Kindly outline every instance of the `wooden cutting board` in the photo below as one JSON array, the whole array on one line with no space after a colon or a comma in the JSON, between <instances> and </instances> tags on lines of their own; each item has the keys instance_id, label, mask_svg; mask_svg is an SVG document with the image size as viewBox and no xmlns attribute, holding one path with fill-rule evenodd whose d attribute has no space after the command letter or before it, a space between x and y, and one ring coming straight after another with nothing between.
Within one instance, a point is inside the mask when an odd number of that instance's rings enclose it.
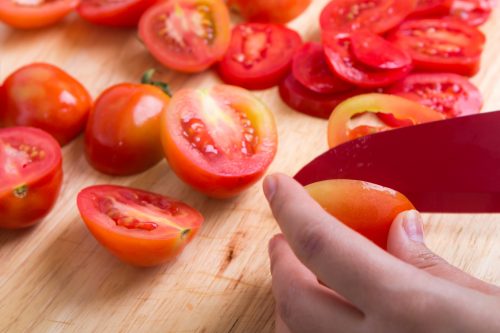
<instances>
[{"instance_id":1,"label":"wooden cutting board","mask_svg":"<svg viewBox=\"0 0 500 333\"><path fill-rule=\"evenodd\" d=\"M181 182L164 162L144 173L133 177L115 178L99 174L88 165L83 155L83 141L81 137L63 149L65 178L61 195L54 210L39 226L23 231L0 231L0 332L272 332L274 303L271 294L267 242L278 230L265 201L259 183L237 198L225 201L212 200L200 195ZM80 219L75 202L77 192L85 186L104 183L119 184L141 188L179 198L199 209L207 219L199 235L174 262L156 268L140 269L121 263L100 246L89 233ZM126 81L136 81L146 69L153 67L161 68L146 51L134 32L91 26L74 15L58 26L38 31L17 31L1 26L0 31L0 63L1 79L22 65L37 61L44 61L58 65L80 80L95 97L109 85ZM427 215L425 229L429 246L461 269L490 282L500 284L500 215ZM326 150L326 122L293 112L282 103L275 88L255 93L268 104L276 116L280 138L279 152L269 171L279 171L292 175L315 156ZM474 78L485 98L485 110L500 109L500 10L483 28L488 38L481 73ZM301 33L305 40L319 40L318 14L328 0L315 0L308 11L290 25ZM212 71L198 75L188 76L164 70L162 77L171 84L174 92L182 87L204 87L220 81Z\"/></svg>"}]
</instances>

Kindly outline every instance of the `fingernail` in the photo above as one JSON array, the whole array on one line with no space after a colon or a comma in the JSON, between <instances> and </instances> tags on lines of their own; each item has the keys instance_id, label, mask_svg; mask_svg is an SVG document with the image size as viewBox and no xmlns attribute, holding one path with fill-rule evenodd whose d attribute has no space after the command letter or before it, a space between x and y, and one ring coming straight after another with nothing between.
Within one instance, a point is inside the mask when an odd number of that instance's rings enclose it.
<instances>
[{"instance_id":1,"label":"fingernail","mask_svg":"<svg viewBox=\"0 0 500 333\"><path fill-rule=\"evenodd\" d=\"M268 175L264 180L263 187L264 193L268 201L272 201L273 198L275 194L276 188L276 182L277 184L276 177L273 175Z\"/></svg>"},{"instance_id":2,"label":"fingernail","mask_svg":"<svg viewBox=\"0 0 500 333\"><path fill-rule=\"evenodd\" d=\"M409 239L413 241L422 243L424 242L424 238L423 225L421 216L419 212L415 210L411 210L404 213L403 220L403 227Z\"/></svg>"}]
</instances>

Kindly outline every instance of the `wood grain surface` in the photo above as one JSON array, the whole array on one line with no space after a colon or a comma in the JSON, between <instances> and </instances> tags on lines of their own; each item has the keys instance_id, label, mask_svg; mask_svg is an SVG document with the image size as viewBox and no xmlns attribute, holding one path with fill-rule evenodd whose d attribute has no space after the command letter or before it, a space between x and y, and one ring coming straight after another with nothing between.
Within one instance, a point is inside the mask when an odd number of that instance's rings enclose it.
<instances>
[{"instance_id":1,"label":"wood grain surface","mask_svg":"<svg viewBox=\"0 0 500 333\"><path fill-rule=\"evenodd\" d=\"M209 199L191 189L180 181L164 162L144 173L133 177L115 178L99 174L88 165L83 155L83 141L81 136L63 149L65 178L61 195L54 210L40 225L26 231L0 231L0 332L273 332L274 325L267 246L268 239L278 231L262 194L260 182L234 200L220 201ZM199 235L174 262L152 269L138 269L119 262L97 243L87 230L80 218L75 203L76 193L85 186L104 183L119 184L141 188L179 198L199 209L207 219ZM147 68L154 67L161 68L146 51L134 31L108 29L87 24L73 14L58 26L38 31L15 31L4 26L0 27L0 63L1 79L22 65L37 61L44 61L58 65L80 80L95 97L109 85L126 81L136 81ZM425 229L429 246L445 258L466 271L489 282L500 284L500 215L439 215L426 215ZM276 89L255 92L272 108L278 122L280 145L277 156L270 169L292 175L314 157L326 150L326 122L293 112L281 102ZM480 88L485 98L485 110L500 109L500 10L496 10L490 21L483 28L488 38L481 72L473 80ZM307 40L319 40L318 14L328 0L315 0L307 12L290 24ZM182 87L204 87L220 81L212 71L190 77L163 69L162 78L171 83L174 92Z\"/></svg>"}]
</instances>

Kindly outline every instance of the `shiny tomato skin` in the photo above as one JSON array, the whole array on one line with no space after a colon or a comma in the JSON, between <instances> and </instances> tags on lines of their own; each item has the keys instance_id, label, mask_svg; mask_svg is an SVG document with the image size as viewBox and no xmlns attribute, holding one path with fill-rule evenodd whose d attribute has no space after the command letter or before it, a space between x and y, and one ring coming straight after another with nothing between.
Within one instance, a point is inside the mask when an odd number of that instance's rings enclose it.
<instances>
[{"instance_id":1,"label":"shiny tomato skin","mask_svg":"<svg viewBox=\"0 0 500 333\"><path fill-rule=\"evenodd\" d=\"M179 91L175 94L162 120L162 141L166 158L172 170L185 182L206 195L217 198L227 198L239 194L261 178L273 160L277 149L277 132L273 114L264 104L245 89L226 85L217 85L207 89L187 89Z\"/></svg>"},{"instance_id":2,"label":"shiny tomato skin","mask_svg":"<svg viewBox=\"0 0 500 333\"><path fill-rule=\"evenodd\" d=\"M417 0L416 7L415 9L409 17L410 18L426 18L440 16L448 14L450 11L452 4L455 0Z\"/></svg>"},{"instance_id":3,"label":"shiny tomato skin","mask_svg":"<svg viewBox=\"0 0 500 333\"><path fill-rule=\"evenodd\" d=\"M0 20L9 25L15 28L22 29L33 29L40 28L52 25L60 21L78 5L79 0L64 0L44 1L40 4L32 5L22 5L23 1L18 2L10 0L0 0Z\"/></svg>"},{"instance_id":4,"label":"shiny tomato skin","mask_svg":"<svg viewBox=\"0 0 500 333\"><path fill-rule=\"evenodd\" d=\"M229 6L236 9L243 17L252 22L268 22L284 24L299 16L308 7L312 0L228 0L227 2Z\"/></svg>"},{"instance_id":5,"label":"shiny tomato skin","mask_svg":"<svg viewBox=\"0 0 500 333\"><path fill-rule=\"evenodd\" d=\"M375 184L357 180L335 179L311 184L305 187L309 193L327 212L352 229L358 232L382 248L386 249L388 236L391 225L399 213L409 210L416 209L413 205L403 194L388 188Z\"/></svg>"},{"instance_id":6,"label":"shiny tomato skin","mask_svg":"<svg viewBox=\"0 0 500 333\"><path fill-rule=\"evenodd\" d=\"M63 177L61 148L51 135L39 129L28 127L13 127L0 130L0 228L16 229L29 227L37 223L51 211L59 195Z\"/></svg>"},{"instance_id":7,"label":"shiny tomato skin","mask_svg":"<svg viewBox=\"0 0 500 333\"><path fill-rule=\"evenodd\" d=\"M81 0L76 9L79 15L85 20L94 24L116 27L136 27L141 16L147 9L157 2L157 0L123 0L119 1L99 0Z\"/></svg>"},{"instance_id":8,"label":"shiny tomato skin","mask_svg":"<svg viewBox=\"0 0 500 333\"><path fill-rule=\"evenodd\" d=\"M139 35L153 57L166 67L182 72L193 73L204 71L218 61L222 59L229 45L230 37L230 20L228 8L222 0L169 0L157 4L151 7L144 13L139 22Z\"/></svg>"},{"instance_id":9,"label":"shiny tomato skin","mask_svg":"<svg viewBox=\"0 0 500 333\"><path fill-rule=\"evenodd\" d=\"M160 122L161 116L168 106L170 99L162 90L152 85L123 83L110 87L99 96L90 114L85 133L85 152L87 160L97 170L107 174L125 176L145 171L156 164L164 157L160 140Z\"/></svg>"},{"instance_id":10,"label":"shiny tomato skin","mask_svg":"<svg viewBox=\"0 0 500 333\"><path fill-rule=\"evenodd\" d=\"M282 25L265 23L247 23L236 26L233 30L230 45L224 57L218 65L218 72L221 77L227 84L231 84L243 87L247 89L266 89L275 86L285 77L289 70L292 62L293 55L302 43L300 35L296 32Z\"/></svg>"},{"instance_id":11,"label":"shiny tomato skin","mask_svg":"<svg viewBox=\"0 0 500 333\"><path fill-rule=\"evenodd\" d=\"M181 253L187 244L192 240L199 230L204 220L202 215L193 208L180 201L161 195L132 188L109 185L96 185L84 189L77 195L77 205L84 223L95 238L108 250L121 261L135 266L146 267L159 265L171 260Z\"/></svg>"},{"instance_id":12,"label":"shiny tomato skin","mask_svg":"<svg viewBox=\"0 0 500 333\"><path fill-rule=\"evenodd\" d=\"M496 0L454 0L451 9L449 17L455 19L461 20L470 25L474 26L478 26L484 24L488 20L490 16Z\"/></svg>"},{"instance_id":13,"label":"shiny tomato skin","mask_svg":"<svg viewBox=\"0 0 500 333\"><path fill-rule=\"evenodd\" d=\"M0 126L30 126L42 129L53 135L61 145L65 145L77 136L84 128L92 102L91 97L87 91L76 79L57 67L46 63L33 63L19 69L7 77L0 91L1 106L0 121Z\"/></svg>"}]
</instances>

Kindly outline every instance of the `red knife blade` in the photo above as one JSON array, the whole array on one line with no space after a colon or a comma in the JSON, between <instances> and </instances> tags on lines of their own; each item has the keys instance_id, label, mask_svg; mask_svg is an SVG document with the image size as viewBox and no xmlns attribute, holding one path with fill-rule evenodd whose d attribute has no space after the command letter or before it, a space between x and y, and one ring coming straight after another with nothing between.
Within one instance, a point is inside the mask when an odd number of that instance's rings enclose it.
<instances>
[{"instance_id":1,"label":"red knife blade","mask_svg":"<svg viewBox=\"0 0 500 333\"><path fill-rule=\"evenodd\" d=\"M480 213L500 212L500 111L497 111L402 128L368 136L349 142L332 149L315 159L301 170L294 178L303 185L330 179L353 179L371 182L394 189L406 195L421 212Z\"/></svg>"}]
</instances>

